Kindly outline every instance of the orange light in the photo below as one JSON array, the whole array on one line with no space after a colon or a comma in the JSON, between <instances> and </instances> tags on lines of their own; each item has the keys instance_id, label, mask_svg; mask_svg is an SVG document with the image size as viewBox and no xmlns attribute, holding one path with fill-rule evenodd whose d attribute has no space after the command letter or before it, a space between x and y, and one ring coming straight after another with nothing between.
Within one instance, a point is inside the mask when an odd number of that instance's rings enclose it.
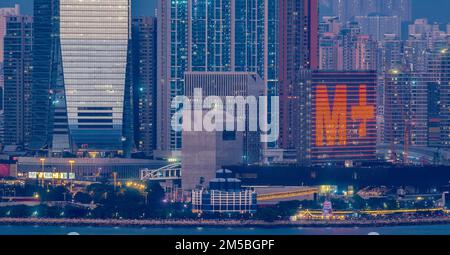
<instances>
[{"instance_id":1,"label":"orange light","mask_svg":"<svg viewBox=\"0 0 450 255\"><path fill-rule=\"evenodd\" d=\"M316 92L316 146L325 146L324 137L324 131L326 135L326 145L333 146L336 144L336 137L338 133L339 145L346 145L347 139L346 131L347 123L347 85L337 85L335 90L334 101L332 109L330 107L328 92L326 85L318 85Z\"/></svg>"},{"instance_id":2,"label":"orange light","mask_svg":"<svg viewBox=\"0 0 450 255\"><path fill-rule=\"evenodd\" d=\"M361 120L360 126L359 129L359 137L363 137L367 136L367 121L371 119L374 119L375 115L374 110L374 106L371 106L367 105L367 97L366 99L367 92L366 85L360 85L359 90L359 105L357 106L353 106L351 116L353 120Z\"/></svg>"},{"instance_id":3,"label":"orange light","mask_svg":"<svg viewBox=\"0 0 450 255\"><path fill-rule=\"evenodd\" d=\"M375 105L368 105L367 94L367 87L364 83L359 86L359 102L355 105L352 103L348 102L347 85L336 85L334 93L332 106L330 103L330 98L327 87L326 85L318 85L315 92L316 95L315 100L315 123L315 142L317 147L330 146L343 146L347 145L347 122L350 121L355 124L359 121L358 136L361 137L367 137L368 133L368 125L369 121L375 119Z\"/></svg>"}]
</instances>

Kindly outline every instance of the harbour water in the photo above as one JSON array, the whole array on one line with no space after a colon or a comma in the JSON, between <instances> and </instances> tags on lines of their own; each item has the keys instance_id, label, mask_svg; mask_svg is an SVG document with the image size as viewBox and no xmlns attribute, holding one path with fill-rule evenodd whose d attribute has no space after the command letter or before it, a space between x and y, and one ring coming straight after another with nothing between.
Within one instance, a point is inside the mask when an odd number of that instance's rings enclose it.
<instances>
[{"instance_id":1,"label":"harbour water","mask_svg":"<svg viewBox=\"0 0 450 255\"><path fill-rule=\"evenodd\" d=\"M66 235L70 234L89 235L367 235L371 234L388 235L450 235L450 225L411 226L385 227L361 228L290 228L286 227L280 228L236 228L190 227L168 227L164 228L160 227L135 228L131 227L90 227L43 226L33 225L35 226L22 226L4 225L0 227L0 235Z\"/></svg>"}]
</instances>

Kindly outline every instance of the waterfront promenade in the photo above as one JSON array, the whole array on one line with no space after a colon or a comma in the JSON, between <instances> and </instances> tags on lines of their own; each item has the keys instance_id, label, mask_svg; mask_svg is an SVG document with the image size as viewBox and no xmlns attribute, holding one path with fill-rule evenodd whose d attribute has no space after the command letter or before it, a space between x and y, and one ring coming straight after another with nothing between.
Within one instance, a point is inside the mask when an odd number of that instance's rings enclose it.
<instances>
[{"instance_id":1,"label":"waterfront promenade","mask_svg":"<svg viewBox=\"0 0 450 255\"><path fill-rule=\"evenodd\" d=\"M341 228L350 227L375 227L398 226L433 225L446 225L450 224L450 217L446 216L439 216L441 217L407 218L379 219L366 220L368 219L354 220L311 220L285 221L279 221L269 222L254 220L137 220L115 219L66 219L36 218L0 218L0 225L31 225L54 226L87 226L110 227L116 226L131 227L268 227L316 227L320 228L325 227L337 227Z\"/></svg>"}]
</instances>

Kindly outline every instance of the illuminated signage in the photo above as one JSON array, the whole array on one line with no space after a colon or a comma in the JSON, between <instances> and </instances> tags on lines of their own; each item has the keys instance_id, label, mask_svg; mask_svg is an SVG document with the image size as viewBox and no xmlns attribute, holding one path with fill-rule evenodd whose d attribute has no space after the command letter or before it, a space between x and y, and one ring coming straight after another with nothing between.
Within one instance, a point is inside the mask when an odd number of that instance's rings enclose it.
<instances>
[{"instance_id":1,"label":"illuminated signage","mask_svg":"<svg viewBox=\"0 0 450 255\"><path fill-rule=\"evenodd\" d=\"M359 86L357 95L359 95L356 104L354 98L349 99L349 93L347 85L336 85L333 100L333 104L330 104L330 100L328 90L326 85L318 85L315 92L316 96L315 102L316 118L315 128L316 133L315 142L316 146L320 147L325 146L334 146L336 145L343 146L347 145L348 125L350 120L352 123L352 129L354 129L355 122L358 126L358 130L356 135L361 138L367 136L367 122L375 119L375 106L367 104L367 90L366 85L362 84Z\"/></svg>"},{"instance_id":2,"label":"illuminated signage","mask_svg":"<svg viewBox=\"0 0 450 255\"><path fill-rule=\"evenodd\" d=\"M58 172L29 172L28 174L28 178L31 179L58 179L63 180L67 179L71 180L75 179L75 175L74 173Z\"/></svg>"}]
</instances>

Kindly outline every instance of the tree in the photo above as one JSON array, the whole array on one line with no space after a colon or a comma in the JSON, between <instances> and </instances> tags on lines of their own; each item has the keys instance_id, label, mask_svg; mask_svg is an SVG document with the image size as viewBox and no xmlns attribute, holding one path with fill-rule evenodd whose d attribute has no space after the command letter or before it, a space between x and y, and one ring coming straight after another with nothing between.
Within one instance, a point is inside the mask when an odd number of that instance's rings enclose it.
<instances>
[{"instance_id":1,"label":"tree","mask_svg":"<svg viewBox=\"0 0 450 255\"><path fill-rule=\"evenodd\" d=\"M87 190L91 195L95 203L102 203L100 204L113 202L115 199L114 186L110 185L102 184L92 184L87 187Z\"/></svg>"},{"instance_id":2,"label":"tree","mask_svg":"<svg viewBox=\"0 0 450 255\"><path fill-rule=\"evenodd\" d=\"M57 186L49 191L47 196L46 199L48 201L69 201L71 200L71 196L69 191L66 187L62 186Z\"/></svg>"},{"instance_id":3,"label":"tree","mask_svg":"<svg viewBox=\"0 0 450 255\"><path fill-rule=\"evenodd\" d=\"M74 201L78 203L87 204L91 203L92 201L92 197L87 193L81 192L77 192L74 197Z\"/></svg>"},{"instance_id":4,"label":"tree","mask_svg":"<svg viewBox=\"0 0 450 255\"><path fill-rule=\"evenodd\" d=\"M163 201L165 196L165 194L164 190L158 182L149 182L146 189L147 195L147 202L150 207L157 208L161 207Z\"/></svg>"}]
</instances>

